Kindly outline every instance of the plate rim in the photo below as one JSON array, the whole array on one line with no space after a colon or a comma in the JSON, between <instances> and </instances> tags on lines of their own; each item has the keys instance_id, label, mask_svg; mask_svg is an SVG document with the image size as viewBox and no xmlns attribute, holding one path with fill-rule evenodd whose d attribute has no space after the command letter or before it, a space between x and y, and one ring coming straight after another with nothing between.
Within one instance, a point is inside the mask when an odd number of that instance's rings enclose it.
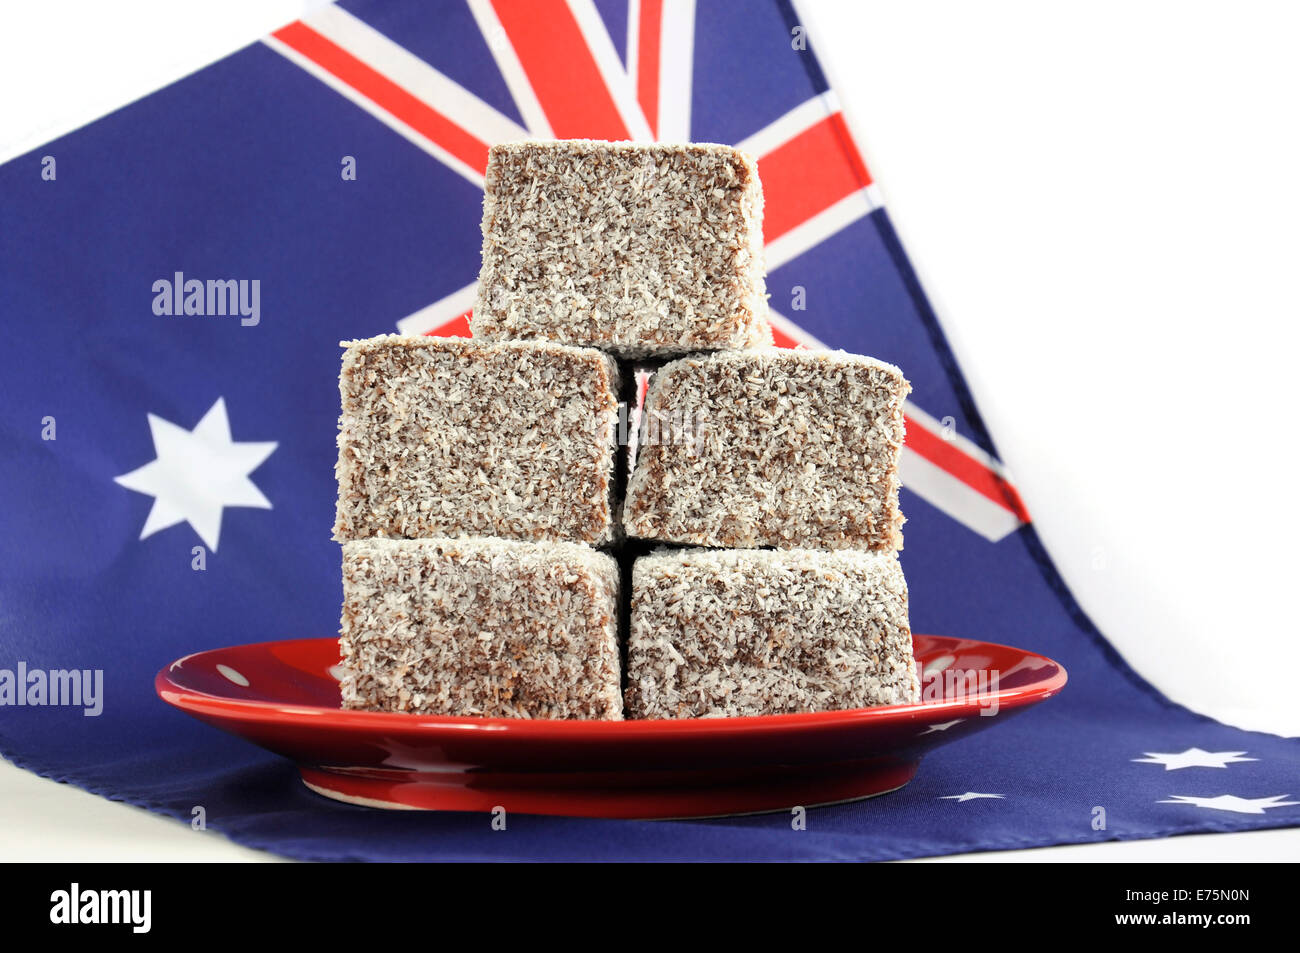
<instances>
[{"instance_id":1,"label":"plate rim","mask_svg":"<svg viewBox=\"0 0 1300 953\"><path fill-rule=\"evenodd\" d=\"M985 706L980 701L968 699L824 711L710 718L597 720L593 719L534 719L379 712L233 698L192 689L178 684L169 674L177 666L196 657L239 649L253 649L297 642L337 642L335 637L321 636L251 642L188 653L160 669L154 679L155 693L166 703L188 714L254 722L291 723L309 728L371 732L378 730L434 732L467 731L500 737L597 738L678 735L694 737L780 730L811 730L869 723L904 723L936 715L975 711ZM967 644L965 649L986 646L1010 651L1054 665L1056 672L1038 682L993 693L1001 710L1031 705L1059 694L1068 681L1068 672L1062 663L1038 652L984 640L920 633L916 636Z\"/></svg>"}]
</instances>

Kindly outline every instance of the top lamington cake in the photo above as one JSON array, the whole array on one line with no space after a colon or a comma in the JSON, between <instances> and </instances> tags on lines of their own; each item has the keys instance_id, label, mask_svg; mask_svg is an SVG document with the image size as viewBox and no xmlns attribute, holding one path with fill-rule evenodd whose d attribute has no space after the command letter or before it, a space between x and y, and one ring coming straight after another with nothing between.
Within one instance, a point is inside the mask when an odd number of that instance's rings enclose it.
<instances>
[{"instance_id":1,"label":"top lamington cake","mask_svg":"<svg viewBox=\"0 0 1300 953\"><path fill-rule=\"evenodd\" d=\"M567 140L503 144L492 148L487 169L483 216L482 267L471 327L476 339L537 339L598 347L630 357L756 346L769 343L762 252L762 193L754 160L737 149L719 145L653 145Z\"/></svg>"}]
</instances>

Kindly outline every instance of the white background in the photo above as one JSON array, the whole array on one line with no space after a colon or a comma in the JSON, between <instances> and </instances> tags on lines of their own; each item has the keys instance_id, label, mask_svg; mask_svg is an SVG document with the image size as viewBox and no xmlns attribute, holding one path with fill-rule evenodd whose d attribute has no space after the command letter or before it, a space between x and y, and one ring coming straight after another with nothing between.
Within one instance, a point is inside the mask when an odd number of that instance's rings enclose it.
<instances>
[{"instance_id":1,"label":"white background","mask_svg":"<svg viewBox=\"0 0 1300 953\"><path fill-rule=\"evenodd\" d=\"M1297 272L1300 268L1300 6L1281 2L1220 3L1089 0L1085 3L805 0L800 9L902 236L1046 544L1085 609L1136 668L1174 699L1236 726L1300 735L1300 706L1291 680L1300 669L1300 633L1292 600L1300 510L1295 493ZM302 13L301 1L70 3L4 5L0 35L0 162L225 55ZM266 856L1 765L0 859L258 859ZM1296 858L1300 831L1286 831L1020 852L1015 859Z\"/></svg>"}]
</instances>

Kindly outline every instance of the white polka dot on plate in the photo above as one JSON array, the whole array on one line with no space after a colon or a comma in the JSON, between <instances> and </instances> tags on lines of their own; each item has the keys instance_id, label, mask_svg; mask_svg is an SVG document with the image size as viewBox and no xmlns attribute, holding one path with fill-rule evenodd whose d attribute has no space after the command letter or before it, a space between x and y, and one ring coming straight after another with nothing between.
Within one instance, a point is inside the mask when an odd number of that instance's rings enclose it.
<instances>
[{"instance_id":1,"label":"white polka dot on plate","mask_svg":"<svg viewBox=\"0 0 1300 953\"><path fill-rule=\"evenodd\" d=\"M227 679L233 683L243 687L248 687L250 683L246 677L236 670L224 664L216 664L217 671Z\"/></svg>"}]
</instances>

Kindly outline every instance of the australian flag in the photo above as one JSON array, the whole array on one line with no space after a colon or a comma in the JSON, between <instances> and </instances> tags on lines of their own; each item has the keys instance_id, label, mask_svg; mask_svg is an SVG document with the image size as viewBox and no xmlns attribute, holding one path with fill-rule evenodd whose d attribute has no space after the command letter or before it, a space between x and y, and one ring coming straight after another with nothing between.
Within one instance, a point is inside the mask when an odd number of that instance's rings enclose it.
<instances>
[{"instance_id":1,"label":"australian flag","mask_svg":"<svg viewBox=\"0 0 1300 953\"><path fill-rule=\"evenodd\" d=\"M7 336L0 392L0 669L101 671L100 710L0 705L0 753L21 767L184 820L202 803L210 826L244 843L299 858L873 859L1292 825L1300 821L1297 741L1227 727L1173 704L1127 666L1074 601L1042 545L910 264L796 7L784 0L349 0L323 8L196 74L0 167L0 313ZM152 693L154 672L197 648L334 633L340 600L338 547L330 542L339 340L382 333L465 334L479 266L481 198L489 146L530 136L735 143L756 156L765 192L768 283L778 343L865 353L902 366L912 383L903 470L913 630L1014 644L1058 658L1070 671L1070 688L1050 704L931 753L906 789L871 801L816 809L798 836L783 816L669 823L534 817L503 839L466 814L391 814L328 801L303 788L291 763L170 711Z\"/></svg>"}]
</instances>

